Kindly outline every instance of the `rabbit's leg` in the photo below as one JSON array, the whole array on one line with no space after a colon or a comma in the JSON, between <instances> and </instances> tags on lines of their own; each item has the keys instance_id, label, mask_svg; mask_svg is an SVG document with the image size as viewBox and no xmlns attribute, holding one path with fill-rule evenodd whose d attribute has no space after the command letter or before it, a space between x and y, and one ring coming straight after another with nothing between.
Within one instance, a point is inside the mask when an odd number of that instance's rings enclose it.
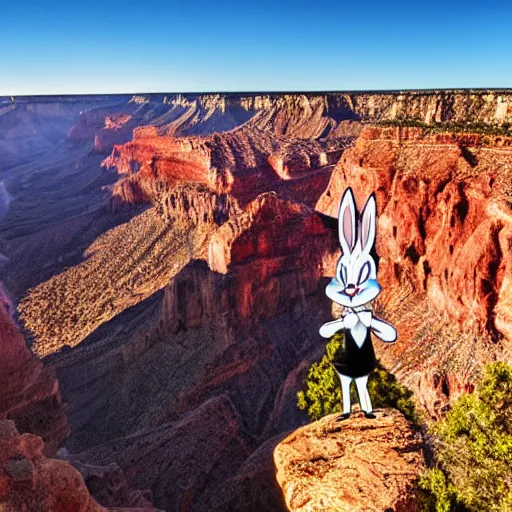
<instances>
[{"instance_id":1,"label":"rabbit's leg","mask_svg":"<svg viewBox=\"0 0 512 512\"><path fill-rule=\"evenodd\" d=\"M370 396L367 387L368 380L368 376L365 376L355 379L356 385L358 392L360 404L362 409L364 413L367 418L372 419L376 418L372 411L372 406Z\"/></svg>"},{"instance_id":2,"label":"rabbit's leg","mask_svg":"<svg viewBox=\"0 0 512 512\"><path fill-rule=\"evenodd\" d=\"M351 411L350 392L350 386L353 378L338 373L341 383L342 392L343 408L343 415L349 415Z\"/></svg>"},{"instance_id":3,"label":"rabbit's leg","mask_svg":"<svg viewBox=\"0 0 512 512\"><path fill-rule=\"evenodd\" d=\"M371 413L372 411L372 406L369 394L367 387L368 380L368 376L364 376L355 379L357 389L361 408L364 412Z\"/></svg>"}]
</instances>

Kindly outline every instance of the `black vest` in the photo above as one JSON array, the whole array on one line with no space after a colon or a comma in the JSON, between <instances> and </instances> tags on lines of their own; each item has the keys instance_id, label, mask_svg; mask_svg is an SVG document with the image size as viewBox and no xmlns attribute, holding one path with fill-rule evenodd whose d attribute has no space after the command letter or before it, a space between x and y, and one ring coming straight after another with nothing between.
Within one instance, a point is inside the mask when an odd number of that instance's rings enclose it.
<instances>
[{"instance_id":1,"label":"black vest","mask_svg":"<svg viewBox=\"0 0 512 512\"><path fill-rule=\"evenodd\" d=\"M376 366L377 363L371 338L370 328L367 328L367 332L366 337L361 347L358 346L352 335L350 330L344 329L344 342L336 352L332 363L337 372L348 377L356 378L369 375Z\"/></svg>"}]
</instances>

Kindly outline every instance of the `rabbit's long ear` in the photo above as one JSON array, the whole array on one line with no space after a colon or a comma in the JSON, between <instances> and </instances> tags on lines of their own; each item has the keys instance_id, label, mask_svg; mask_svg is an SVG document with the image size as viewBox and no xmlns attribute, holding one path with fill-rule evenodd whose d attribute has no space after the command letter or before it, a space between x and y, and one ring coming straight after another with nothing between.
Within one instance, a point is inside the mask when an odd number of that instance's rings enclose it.
<instances>
[{"instance_id":1,"label":"rabbit's long ear","mask_svg":"<svg viewBox=\"0 0 512 512\"><path fill-rule=\"evenodd\" d=\"M361 215L360 227L359 231L362 251L368 253L370 252L375 242L376 230L376 202L375 195L372 193L368 198Z\"/></svg>"},{"instance_id":2,"label":"rabbit's long ear","mask_svg":"<svg viewBox=\"0 0 512 512\"><path fill-rule=\"evenodd\" d=\"M344 192L340 206L338 220L339 239L343 253L344 254L350 254L355 247L357 234L356 229L356 208L353 194L351 189L349 186Z\"/></svg>"}]
</instances>

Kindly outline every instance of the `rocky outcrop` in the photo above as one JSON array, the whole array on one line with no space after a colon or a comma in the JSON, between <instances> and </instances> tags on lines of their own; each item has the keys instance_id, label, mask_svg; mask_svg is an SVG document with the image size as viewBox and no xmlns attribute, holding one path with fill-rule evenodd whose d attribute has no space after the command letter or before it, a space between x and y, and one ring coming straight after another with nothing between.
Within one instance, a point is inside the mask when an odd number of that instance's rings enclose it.
<instances>
[{"instance_id":1,"label":"rocky outcrop","mask_svg":"<svg viewBox=\"0 0 512 512\"><path fill-rule=\"evenodd\" d=\"M23 433L28 432L42 437L46 444L45 453L52 456L69 433L65 407L62 403L58 382L53 372L43 366L29 350L26 345L25 340L10 317L4 309L0 309L0 360L3 368L0 374L0 419L9 419L14 421L19 431Z\"/></svg>"},{"instance_id":2,"label":"rocky outcrop","mask_svg":"<svg viewBox=\"0 0 512 512\"><path fill-rule=\"evenodd\" d=\"M509 285L512 274L511 257L512 222L510 180L510 157L509 139L460 134L425 134L420 129L380 128L367 127L353 147L346 152L333 172L328 188L316 205L318 210L332 216L336 216L340 195L346 186L352 186L361 205L369 192L376 191L379 210L377 248L380 258L379 278L384 290L381 302L389 318L398 324L399 342L381 351L383 360L416 390L432 414L470 385L480 365L495 358L510 358L512 340Z\"/></svg>"},{"instance_id":3,"label":"rocky outcrop","mask_svg":"<svg viewBox=\"0 0 512 512\"><path fill-rule=\"evenodd\" d=\"M47 512L107 512L111 510L130 512L160 512L148 502L139 506L132 507L123 502L120 508L110 509L103 508L91 496L85 484L82 475L67 462L60 460L46 458L44 454L44 444L42 439L32 434L19 434L12 421L0 420L0 507L6 510L18 511L25 510Z\"/></svg>"},{"instance_id":4,"label":"rocky outcrop","mask_svg":"<svg viewBox=\"0 0 512 512\"><path fill-rule=\"evenodd\" d=\"M297 430L280 442L274 450L276 477L282 490L289 511L297 512L318 510L349 511L367 511L384 512L390 510L401 512L419 511L416 488L419 473L426 467L422 451L423 445L420 434L414 430L409 422L396 410L376 410L377 419L369 420L360 413L343 422L336 421L337 415L331 415Z\"/></svg>"},{"instance_id":5,"label":"rocky outcrop","mask_svg":"<svg viewBox=\"0 0 512 512\"><path fill-rule=\"evenodd\" d=\"M0 503L8 510L39 510L47 512L58 510L64 512L100 512L105 510L94 501L88 492L83 480L78 472L65 462L46 458L43 454L43 441L38 437L31 434L19 435L12 421L0 421Z\"/></svg>"}]
</instances>

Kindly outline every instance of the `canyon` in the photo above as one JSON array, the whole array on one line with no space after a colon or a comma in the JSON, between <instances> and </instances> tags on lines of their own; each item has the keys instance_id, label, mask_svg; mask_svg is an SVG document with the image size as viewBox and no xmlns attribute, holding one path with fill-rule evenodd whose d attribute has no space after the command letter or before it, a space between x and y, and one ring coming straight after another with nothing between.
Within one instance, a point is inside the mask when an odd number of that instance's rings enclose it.
<instances>
[{"instance_id":1,"label":"canyon","mask_svg":"<svg viewBox=\"0 0 512 512\"><path fill-rule=\"evenodd\" d=\"M336 210L343 190L351 185L360 206L371 191L377 194L379 277L383 290L375 310L399 329L395 345L374 344L381 363L411 389L427 418L438 419L461 392L470 391L484 363L497 359L511 361L512 141L507 135L512 115L512 92L511 91L423 91L355 93L163 95L17 98L0 101L1 181L6 202L0 221L0 247L3 314L0 351L9 365L0 402L1 417L13 421L20 434L42 437L46 456L63 458L78 470L100 507L154 507L168 511L286 510L287 505L276 478L275 450L289 433L309 421L295 403L309 365L323 355L324 345L317 328L331 317L331 304L323 292L339 257ZM123 501L104 495L110 479L121 483Z\"/></svg>"}]
</instances>

